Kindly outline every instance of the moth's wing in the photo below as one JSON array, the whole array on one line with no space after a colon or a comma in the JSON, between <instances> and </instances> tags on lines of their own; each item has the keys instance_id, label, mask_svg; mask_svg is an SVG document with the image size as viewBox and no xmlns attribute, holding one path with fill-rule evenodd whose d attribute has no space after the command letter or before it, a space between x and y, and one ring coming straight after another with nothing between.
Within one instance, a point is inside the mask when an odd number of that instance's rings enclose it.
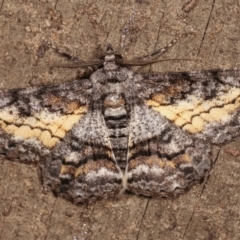
<instances>
[{"instance_id":1,"label":"moth's wing","mask_svg":"<svg viewBox=\"0 0 240 240\"><path fill-rule=\"evenodd\" d=\"M49 152L57 143L61 141L74 124L80 120L88 110L88 106L91 94L91 82L88 79L84 80L77 80L57 86L33 87L22 89L4 90L0 91L0 154L4 155L7 159L28 162L38 162L41 155Z\"/></svg>"},{"instance_id":2,"label":"moth's wing","mask_svg":"<svg viewBox=\"0 0 240 240\"><path fill-rule=\"evenodd\" d=\"M135 78L136 84L138 88L139 97L144 100L142 104L135 105L131 118L129 144L128 169L128 189L133 192L146 195L155 196L165 196L174 195L186 188L190 185L202 179L206 171L211 170L211 143L217 144L225 142L235 137L240 135L240 72L236 70L221 71L213 70L214 71L172 73L160 74L160 73L143 76L139 76Z\"/></svg>"},{"instance_id":3,"label":"moth's wing","mask_svg":"<svg viewBox=\"0 0 240 240\"><path fill-rule=\"evenodd\" d=\"M156 111L143 104L139 104L134 106L132 110L129 139L128 160L128 165L126 173L127 179L127 189L132 192L148 196L156 196L154 197L176 195L194 183L199 182L207 171L211 168L211 147L207 144L203 143L193 136L187 133L170 121Z\"/></svg>"},{"instance_id":4,"label":"moth's wing","mask_svg":"<svg viewBox=\"0 0 240 240\"><path fill-rule=\"evenodd\" d=\"M92 83L87 79L85 80L77 80L57 86L35 87L21 90L0 91L0 153L7 159L25 162L29 163L36 162L40 164L42 179L44 187L52 190L57 194L62 195L76 202L84 202L90 199L99 198L111 195L118 191L121 185L121 175L114 158L108 138L106 136L106 128L101 118L101 114L96 114L91 104L92 90Z\"/></svg>"},{"instance_id":5,"label":"moth's wing","mask_svg":"<svg viewBox=\"0 0 240 240\"><path fill-rule=\"evenodd\" d=\"M106 126L101 111L97 109L96 110L90 111L76 124L73 127L66 135L64 139L57 145L44 161L41 162L42 176L44 187L50 187L55 193L71 200L75 203L89 202L98 199L114 196L122 190L122 179L123 175L117 164L112 149Z\"/></svg>"},{"instance_id":6,"label":"moth's wing","mask_svg":"<svg viewBox=\"0 0 240 240\"><path fill-rule=\"evenodd\" d=\"M146 90L142 93L142 97L147 105L160 114L185 131L197 137L215 144L220 144L240 135L240 70L216 70L196 72L190 72L159 74L144 76L142 88Z\"/></svg>"}]
</instances>

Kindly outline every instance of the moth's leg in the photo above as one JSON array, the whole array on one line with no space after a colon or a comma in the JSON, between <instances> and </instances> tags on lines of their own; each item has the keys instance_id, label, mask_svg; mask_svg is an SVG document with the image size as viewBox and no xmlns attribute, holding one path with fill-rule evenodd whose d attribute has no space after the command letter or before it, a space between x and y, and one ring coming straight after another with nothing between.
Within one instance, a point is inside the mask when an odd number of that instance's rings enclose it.
<instances>
[{"instance_id":1,"label":"moth's leg","mask_svg":"<svg viewBox=\"0 0 240 240\"><path fill-rule=\"evenodd\" d=\"M144 61L148 60L149 61L153 60L157 58L163 54L164 53L168 51L182 36L183 35L180 35L174 39L162 48L149 55L146 55L142 57L140 57L137 59Z\"/></svg>"},{"instance_id":2,"label":"moth's leg","mask_svg":"<svg viewBox=\"0 0 240 240\"><path fill-rule=\"evenodd\" d=\"M68 60L72 62L68 64L54 64L49 68L52 69L56 67L59 68L84 68L87 70L83 73L85 74L81 77L88 76L94 71L92 70L98 69L94 66L97 66L101 64L103 62L98 60L97 61L87 62L80 59L74 56L72 56L64 51L63 51L54 45L53 45L49 43L49 46L57 53L63 57L68 59Z\"/></svg>"},{"instance_id":3,"label":"moth's leg","mask_svg":"<svg viewBox=\"0 0 240 240\"><path fill-rule=\"evenodd\" d=\"M64 51L63 51L56 46L52 45L49 46L57 53L63 57L66 58L71 61L78 62L85 62L81 60L76 57L71 55Z\"/></svg>"}]
</instances>

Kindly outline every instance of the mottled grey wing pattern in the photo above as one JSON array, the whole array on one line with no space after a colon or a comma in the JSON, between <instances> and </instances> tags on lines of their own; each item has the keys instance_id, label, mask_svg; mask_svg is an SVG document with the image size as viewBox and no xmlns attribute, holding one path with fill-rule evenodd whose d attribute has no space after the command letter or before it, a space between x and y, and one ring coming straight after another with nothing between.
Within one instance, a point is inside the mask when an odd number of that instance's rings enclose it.
<instances>
[{"instance_id":1,"label":"mottled grey wing pattern","mask_svg":"<svg viewBox=\"0 0 240 240\"><path fill-rule=\"evenodd\" d=\"M238 70L229 70L225 71L215 70L210 71L169 73L162 74L158 73L143 76L141 87L139 94L144 101L145 105L135 105L131 115L128 168L127 172L128 180L128 189L133 192L150 196L166 196L175 195L187 188L195 182L199 182L207 171L211 169L211 143L217 144L225 142L235 137L240 135L240 75Z\"/></svg>"},{"instance_id":2,"label":"mottled grey wing pattern","mask_svg":"<svg viewBox=\"0 0 240 240\"><path fill-rule=\"evenodd\" d=\"M116 195L121 191L122 185L122 172L118 166L112 151L112 149L106 126L102 114L99 110L93 110L85 114L80 121L75 124L71 130L66 135L62 141L54 147L48 157L41 162L42 176L44 185L47 186L59 195L69 199L75 203L93 201L99 198L105 198Z\"/></svg>"},{"instance_id":3,"label":"mottled grey wing pattern","mask_svg":"<svg viewBox=\"0 0 240 240\"><path fill-rule=\"evenodd\" d=\"M38 155L42 153L42 149L51 149L57 144L80 118L84 115L87 110L87 105L91 100L89 96L89 90L91 83L89 80L75 81L56 86L32 87L25 89L16 89L0 92L0 128L1 126L0 139L1 143L0 150L7 158L14 158L20 161L39 161ZM33 139L40 144L31 143ZM33 147L24 146L29 144Z\"/></svg>"},{"instance_id":4,"label":"mottled grey wing pattern","mask_svg":"<svg viewBox=\"0 0 240 240\"><path fill-rule=\"evenodd\" d=\"M176 195L184 190L194 183L199 182L207 171L211 168L211 147L207 144L205 144L176 126L170 121L153 110L148 108L147 106L135 106L130 127L129 161L127 174L128 182L128 189L132 192L149 196L156 196L154 197Z\"/></svg>"},{"instance_id":5,"label":"mottled grey wing pattern","mask_svg":"<svg viewBox=\"0 0 240 240\"><path fill-rule=\"evenodd\" d=\"M45 189L51 189L57 194L76 202L82 202L96 198L114 195L119 192L122 180L122 176L111 150L111 146L105 124L101 112L95 109L92 98L92 82L88 79L82 79L62 84L58 86L33 87L25 89L19 89L0 92L0 152L6 159L28 163L37 162L41 170L41 178Z\"/></svg>"},{"instance_id":6,"label":"mottled grey wing pattern","mask_svg":"<svg viewBox=\"0 0 240 240\"><path fill-rule=\"evenodd\" d=\"M196 136L197 137L215 144L223 143L239 135L240 123L239 125L240 77L240 72L237 70L214 70L194 72L185 72L175 73L157 74L144 77L143 85L147 84L149 87L149 81L160 87L153 90L147 98L145 98L145 103L153 109L187 132Z\"/></svg>"}]
</instances>

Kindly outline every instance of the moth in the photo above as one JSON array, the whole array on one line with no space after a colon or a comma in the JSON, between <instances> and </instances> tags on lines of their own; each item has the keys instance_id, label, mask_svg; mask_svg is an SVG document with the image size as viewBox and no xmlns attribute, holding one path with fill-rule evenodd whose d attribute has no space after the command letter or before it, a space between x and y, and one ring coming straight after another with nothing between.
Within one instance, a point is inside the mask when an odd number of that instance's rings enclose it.
<instances>
[{"instance_id":1,"label":"moth","mask_svg":"<svg viewBox=\"0 0 240 240\"><path fill-rule=\"evenodd\" d=\"M212 146L224 143L240 135L240 71L235 69L227 70L215 70L191 72L174 72L141 74L133 72L128 66L136 63L124 61L116 54L109 45L103 59L93 63L82 63L80 66L99 65L98 69L87 78L78 79L58 85L35 87L0 91L0 154L6 159L28 163L34 162L38 164L44 189L51 190L57 195L68 199L77 204L115 196L126 191L132 193L153 197L168 197L175 196L189 188L192 184L200 182L212 166ZM145 57L139 65L155 62ZM149 57L153 57L167 50L163 49Z\"/></svg>"}]
</instances>

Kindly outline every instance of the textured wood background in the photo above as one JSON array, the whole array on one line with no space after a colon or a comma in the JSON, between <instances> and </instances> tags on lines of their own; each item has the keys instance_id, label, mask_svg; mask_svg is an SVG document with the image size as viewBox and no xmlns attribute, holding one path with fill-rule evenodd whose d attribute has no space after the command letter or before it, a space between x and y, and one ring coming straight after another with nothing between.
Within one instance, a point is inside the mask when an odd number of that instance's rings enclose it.
<instances>
[{"instance_id":1,"label":"textured wood background","mask_svg":"<svg viewBox=\"0 0 240 240\"><path fill-rule=\"evenodd\" d=\"M48 65L67 61L50 49L47 52L46 41L64 51L83 60L92 60L101 56L109 42L126 60L148 54L163 46L180 34L191 31L194 33L182 39L166 54L161 58L188 58L197 59L197 62L167 62L155 64L150 67L137 67L133 69L140 72L155 71L197 70L219 68L230 68L239 66L240 33L239 28L240 17L239 0L199 0L197 6L187 13L181 9L187 1L179 0L158 1L142 0L103 0L98 2L91 0L58 0L54 1L40 0L0 0L0 88L7 89L61 82L73 79L78 74L76 69L57 69L49 71ZM75 206L61 198L57 198L51 193L43 193L36 166L21 164L0 159L0 239L57 239L61 240L110 239L150 239L154 240L197 239L240 239L240 196L239 192L240 182L240 160L239 149L240 139L236 140L220 148L214 147L214 168L203 184L195 186L188 192L176 199L150 199L126 194L117 199L101 201L91 205Z\"/></svg>"}]
</instances>

